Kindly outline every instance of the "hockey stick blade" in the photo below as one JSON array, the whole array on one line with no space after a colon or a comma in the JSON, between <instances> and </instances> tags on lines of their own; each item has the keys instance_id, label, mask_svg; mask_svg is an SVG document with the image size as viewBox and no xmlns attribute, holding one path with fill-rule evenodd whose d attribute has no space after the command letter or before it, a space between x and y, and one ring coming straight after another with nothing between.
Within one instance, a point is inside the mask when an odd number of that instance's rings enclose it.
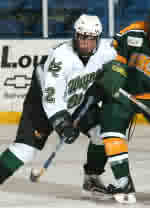
<instances>
[{"instance_id":1,"label":"hockey stick blade","mask_svg":"<svg viewBox=\"0 0 150 208\"><path fill-rule=\"evenodd\" d=\"M46 160L43 166L40 170L40 171L37 170L32 168L30 176L30 181L33 182L38 182L39 178L44 174L46 170L52 162L53 158L56 156L56 152L59 151L59 150L62 146L64 143L65 142L63 138L61 138L60 141L56 146L56 148L54 152L53 151L47 160Z\"/></svg>"},{"instance_id":2,"label":"hockey stick blade","mask_svg":"<svg viewBox=\"0 0 150 208\"><path fill-rule=\"evenodd\" d=\"M42 168L41 167L40 172L36 172L36 170L34 169L31 170L30 179L30 181L36 183L34 182L38 182L39 178L44 174L45 170L46 169Z\"/></svg>"}]
</instances>

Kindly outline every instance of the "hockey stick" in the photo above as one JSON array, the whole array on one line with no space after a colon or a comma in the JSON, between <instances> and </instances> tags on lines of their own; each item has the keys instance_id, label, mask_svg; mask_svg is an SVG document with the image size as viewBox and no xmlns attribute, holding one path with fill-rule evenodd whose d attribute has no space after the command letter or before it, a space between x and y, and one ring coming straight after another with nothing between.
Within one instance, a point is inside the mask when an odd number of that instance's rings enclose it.
<instances>
[{"instance_id":1,"label":"hockey stick","mask_svg":"<svg viewBox=\"0 0 150 208\"><path fill-rule=\"evenodd\" d=\"M119 94L121 94L126 97L130 100L146 113L149 115L150 115L150 108L135 98L136 97L130 94L126 91L121 88L119 90ZM116 96L118 96L117 94Z\"/></svg>"},{"instance_id":2,"label":"hockey stick","mask_svg":"<svg viewBox=\"0 0 150 208\"><path fill-rule=\"evenodd\" d=\"M39 170L32 168L31 170L30 177L30 181L33 182L38 182L39 179L45 172L51 164L57 153L61 148L64 144L65 143L65 139L64 138L60 138L60 141L56 146L55 152L54 150L45 162L44 161L43 167ZM88 101L85 106L81 111L77 118L76 118L74 122L74 126L77 127L78 123L80 120L85 114L89 108L94 102L94 97L90 97L89 96Z\"/></svg>"},{"instance_id":3,"label":"hockey stick","mask_svg":"<svg viewBox=\"0 0 150 208\"><path fill-rule=\"evenodd\" d=\"M43 166L39 171L36 169L32 168L30 176L30 181L33 182L37 182L39 179L44 173L50 165L52 162L52 161L55 157L57 152L58 152L65 142L64 138L60 138L60 141L56 146L55 152L54 150L45 162L44 162Z\"/></svg>"}]
</instances>

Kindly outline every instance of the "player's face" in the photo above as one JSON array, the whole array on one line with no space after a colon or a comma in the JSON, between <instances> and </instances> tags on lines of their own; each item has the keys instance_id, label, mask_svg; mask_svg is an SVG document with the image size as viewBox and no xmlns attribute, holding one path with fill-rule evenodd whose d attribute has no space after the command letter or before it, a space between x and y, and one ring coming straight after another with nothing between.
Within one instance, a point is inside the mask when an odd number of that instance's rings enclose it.
<instances>
[{"instance_id":1,"label":"player's face","mask_svg":"<svg viewBox=\"0 0 150 208\"><path fill-rule=\"evenodd\" d=\"M97 41L97 37L96 36L92 36L79 34L77 36L76 42L77 40L77 44L78 50L81 56L86 56L91 55L92 51L96 48Z\"/></svg>"}]
</instances>

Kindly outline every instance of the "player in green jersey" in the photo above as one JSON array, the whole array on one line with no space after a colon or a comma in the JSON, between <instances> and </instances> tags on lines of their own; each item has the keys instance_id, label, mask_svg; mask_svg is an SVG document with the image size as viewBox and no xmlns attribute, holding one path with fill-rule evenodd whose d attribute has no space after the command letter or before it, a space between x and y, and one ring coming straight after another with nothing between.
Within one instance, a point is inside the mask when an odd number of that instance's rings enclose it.
<instances>
[{"instance_id":1,"label":"player in green jersey","mask_svg":"<svg viewBox=\"0 0 150 208\"><path fill-rule=\"evenodd\" d=\"M126 132L128 128L130 123L133 119L136 113L140 112L143 113L146 118L149 119L148 115L143 112L134 104L128 99L122 95L118 95L118 90L121 88L134 95L144 103L150 106L150 59L149 28L147 22L137 22L127 27L115 36L113 44L117 51L118 55L115 60L111 61L103 65L103 75L101 74L97 75L96 81L94 84L89 90L87 94L88 96L91 95L95 97L98 95L104 98L102 107L101 116L101 124L102 130L101 137L105 146L106 155L108 156L108 160L117 183L117 187L113 189L113 195L116 201L123 203L135 203L136 201L135 189L133 183L130 172L129 164L128 151L128 142ZM94 91L92 90L93 86Z\"/></svg>"}]
</instances>

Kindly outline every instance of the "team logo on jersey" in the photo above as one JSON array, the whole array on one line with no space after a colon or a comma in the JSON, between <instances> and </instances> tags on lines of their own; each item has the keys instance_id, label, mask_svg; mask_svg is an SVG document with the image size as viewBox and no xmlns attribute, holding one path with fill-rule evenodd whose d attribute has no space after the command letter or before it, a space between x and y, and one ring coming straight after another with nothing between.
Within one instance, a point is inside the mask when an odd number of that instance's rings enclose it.
<instances>
[{"instance_id":1,"label":"team logo on jersey","mask_svg":"<svg viewBox=\"0 0 150 208\"><path fill-rule=\"evenodd\" d=\"M59 76L58 73L61 69L62 63L61 61L57 62L56 61L54 57L50 64L48 70L48 72L51 72L54 77L58 77Z\"/></svg>"}]
</instances>

